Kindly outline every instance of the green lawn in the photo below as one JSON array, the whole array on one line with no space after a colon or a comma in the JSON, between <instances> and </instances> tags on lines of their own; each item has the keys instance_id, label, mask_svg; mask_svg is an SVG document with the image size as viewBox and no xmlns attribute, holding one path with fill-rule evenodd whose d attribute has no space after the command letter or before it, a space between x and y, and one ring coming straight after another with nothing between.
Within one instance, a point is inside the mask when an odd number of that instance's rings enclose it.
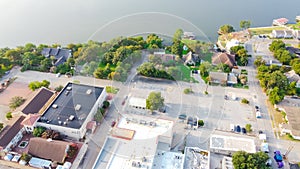
<instances>
[{"instance_id":1,"label":"green lawn","mask_svg":"<svg viewBox=\"0 0 300 169\"><path fill-rule=\"evenodd\" d=\"M191 44L197 43L197 40L183 39L180 41L182 42L188 46Z\"/></svg>"},{"instance_id":2,"label":"green lawn","mask_svg":"<svg viewBox=\"0 0 300 169\"><path fill-rule=\"evenodd\" d=\"M182 64L178 64L177 67L181 70L182 74L182 78L181 80L186 82L190 82L191 81L195 83L197 83L197 82L194 78L190 76L191 74L191 69L188 67Z\"/></svg>"},{"instance_id":3,"label":"green lawn","mask_svg":"<svg viewBox=\"0 0 300 169\"><path fill-rule=\"evenodd\" d=\"M212 58L213 53L205 53L203 58L201 58L205 61L208 61L210 64L212 62L211 58Z\"/></svg>"},{"instance_id":4,"label":"green lawn","mask_svg":"<svg viewBox=\"0 0 300 169\"><path fill-rule=\"evenodd\" d=\"M274 30L285 30L285 28L283 27L276 26L273 26L269 27L261 27L253 28L249 28L249 30L252 36L255 35L265 34L269 34Z\"/></svg>"}]
</instances>

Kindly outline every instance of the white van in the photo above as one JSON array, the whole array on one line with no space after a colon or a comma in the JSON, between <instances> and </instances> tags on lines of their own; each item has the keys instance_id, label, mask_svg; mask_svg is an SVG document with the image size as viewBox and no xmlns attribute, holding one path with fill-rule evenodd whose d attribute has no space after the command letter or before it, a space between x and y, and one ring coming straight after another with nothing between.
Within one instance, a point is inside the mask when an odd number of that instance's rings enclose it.
<instances>
[{"instance_id":1,"label":"white van","mask_svg":"<svg viewBox=\"0 0 300 169\"><path fill-rule=\"evenodd\" d=\"M260 111L256 111L256 118L261 118L262 116L261 117L261 112Z\"/></svg>"},{"instance_id":2,"label":"white van","mask_svg":"<svg viewBox=\"0 0 300 169\"><path fill-rule=\"evenodd\" d=\"M268 143L264 143L264 141L261 145L261 151L267 153L269 153L269 150Z\"/></svg>"}]
</instances>

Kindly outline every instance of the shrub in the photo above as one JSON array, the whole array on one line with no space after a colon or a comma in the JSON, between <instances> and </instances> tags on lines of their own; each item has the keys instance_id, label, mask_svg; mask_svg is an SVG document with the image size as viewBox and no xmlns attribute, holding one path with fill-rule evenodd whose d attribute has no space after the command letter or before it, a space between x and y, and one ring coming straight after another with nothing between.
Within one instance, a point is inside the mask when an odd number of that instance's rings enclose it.
<instances>
[{"instance_id":1,"label":"shrub","mask_svg":"<svg viewBox=\"0 0 300 169\"><path fill-rule=\"evenodd\" d=\"M244 97L241 101L241 103L248 104L249 104L249 101L246 99Z\"/></svg>"},{"instance_id":2,"label":"shrub","mask_svg":"<svg viewBox=\"0 0 300 169\"><path fill-rule=\"evenodd\" d=\"M8 112L6 115L6 117L9 121L12 117L12 112Z\"/></svg>"},{"instance_id":3,"label":"shrub","mask_svg":"<svg viewBox=\"0 0 300 169\"><path fill-rule=\"evenodd\" d=\"M204 121L202 120L198 120L198 126L200 127L204 126Z\"/></svg>"},{"instance_id":4,"label":"shrub","mask_svg":"<svg viewBox=\"0 0 300 169\"><path fill-rule=\"evenodd\" d=\"M21 160L23 160L27 162L29 162L32 156L24 152L21 156Z\"/></svg>"},{"instance_id":5,"label":"shrub","mask_svg":"<svg viewBox=\"0 0 300 169\"><path fill-rule=\"evenodd\" d=\"M63 86L61 85L58 86L54 88L56 89L53 89L57 92L60 92L63 88Z\"/></svg>"},{"instance_id":6,"label":"shrub","mask_svg":"<svg viewBox=\"0 0 300 169\"><path fill-rule=\"evenodd\" d=\"M245 128L247 132L251 132L252 130L252 125L250 124L246 124Z\"/></svg>"},{"instance_id":7,"label":"shrub","mask_svg":"<svg viewBox=\"0 0 300 169\"><path fill-rule=\"evenodd\" d=\"M33 136L38 137L39 137L45 132L46 128L39 126L35 128L34 128L33 132Z\"/></svg>"},{"instance_id":8,"label":"shrub","mask_svg":"<svg viewBox=\"0 0 300 169\"><path fill-rule=\"evenodd\" d=\"M206 95L208 95L208 92L206 91L203 93Z\"/></svg>"},{"instance_id":9,"label":"shrub","mask_svg":"<svg viewBox=\"0 0 300 169\"><path fill-rule=\"evenodd\" d=\"M184 94L188 94L193 93L192 89L191 88L188 88L184 89L183 93L184 91Z\"/></svg>"},{"instance_id":10,"label":"shrub","mask_svg":"<svg viewBox=\"0 0 300 169\"><path fill-rule=\"evenodd\" d=\"M110 103L109 102L105 100L102 105L102 108L105 109L109 107L110 105Z\"/></svg>"},{"instance_id":11,"label":"shrub","mask_svg":"<svg viewBox=\"0 0 300 169\"><path fill-rule=\"evenodd\" d=\"M10 101L9 106L11 109L15 109L21 105L25 102L25 99L24 98L19 96L17 96L13 97Z\"/></svg>"},{"instance_id":12,"label":"shrub","mask_svg":"<svg viewBox=\"0 0 300 169\"><path fill-rule=\"evenodd\" d=\"M3 129L4 125L3 123L0 123L0 131Z\"/></svg>"}]
</instances>

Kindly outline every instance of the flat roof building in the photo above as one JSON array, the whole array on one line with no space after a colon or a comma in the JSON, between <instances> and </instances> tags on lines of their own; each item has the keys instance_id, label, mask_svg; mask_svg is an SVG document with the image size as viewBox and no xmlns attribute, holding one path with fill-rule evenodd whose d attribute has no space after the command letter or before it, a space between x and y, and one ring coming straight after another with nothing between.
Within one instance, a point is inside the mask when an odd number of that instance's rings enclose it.
<instances>
[{"instance_id":1,"label":"flat roof building","mask_svg":"<svg viewBox=\"0 0 300 169\"><path fill-rule=\"evenodd\" d=\"M156 119L149 117L134 115L135 116L122 117L116 125L115 128L119 128L125 130L125 135L123 131L118 135L116 135L114 128L111 132L112 135L107 137L103 147L100 152L94 164L93 169L120 169L127 168L125 169L148 168L152 168L154 164L157 166L167 164L165 163L159 162L160 160L155 158L157 153L162 153L157 150L160 144L164 145L169 150L172 142L173 128L174 121L172 121L161 119Z\"/></svg>"},{"instance_id":2,"label":"flat roof building","mask_svg":"<svg viewBox=\"0 0 300 169\"><path fill-rule=\"evenodd\" d=\"M210 140L210 151L216 153L224 154L226 155L230 155L237 151L245 151L249 153L254 153L256 152L256 148L255 144L254 139L246 138L242 137L238 137L221 135L217 135L213 134L215 135L211 135Z\"/></svg>"},{"instance_id":3,"label":"flat roof building","mask_svg":"<svg viewBox=\"0 0 300 169\"><path fill-rule=\"evenodd\" d=\"M186 147L185 150L184 168L185 169L209 169L210 167L210 152L205 150L203 150L197 147Z\"/></svg>"},{"instance_id":4,"label":"flat roof building","mask_svg":"<svg viewBox=\"0 0 300 169\"><path fill-rule=\"evenodd\" d=\"M92 120L99 107L101 107L103 102L106 98L106 93L103 87L98 87L80 84L68 83L59 94L51 104L50 104L36 124L37 126L41 126L55 130L72 138L80 139L85 135L87 123Z\"/></svg>"}]
</instances>

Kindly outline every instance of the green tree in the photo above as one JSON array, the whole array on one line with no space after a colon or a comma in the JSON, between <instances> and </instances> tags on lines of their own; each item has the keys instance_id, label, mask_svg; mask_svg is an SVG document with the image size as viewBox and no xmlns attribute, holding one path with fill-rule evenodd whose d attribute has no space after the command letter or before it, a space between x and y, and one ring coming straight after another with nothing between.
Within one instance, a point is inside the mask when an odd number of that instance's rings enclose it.
<instances>
[{"instance_id":1,"label":"green tree","mask_svg":"<svg viewBox=\"0 0 300 169\"><path fill-rule=\"evenodd\" d=\"M51 68L52 64L52 62L50 58L47 58L43 59L40 63L40 70L45 72L46 71L47 71Z\"/></svg>"},{"instance_id":2,"label":"green tree","mask_svg":"<svg viewBox=\"0 0 300 169\"><path fill-rule=\"evenodd\" d=\"M228 25L230 24L226 24L224 25L223 25L219 28L218 33L221 34L227 34L235 31L233 27L234 26Z\"/></svg>"},{"instance_id":3,"label":"green tree","mask_svg":"<svg viewBox=\"0 0 300 169\"><path fill-rule=\"evenodd\" d=\"M163 106L164 104L164 98L162 97L160 92L151 92L148 96L148 98L146 100L146 108L152 110L150 111L157 110Z\"/></svg>"},{"instance_id":4,"label":"green tree","mask_svg":"<svg viewBox=\"0 0 300 169\"><path fill-rule=\"evenodd\" d=\"M262 56L257 56L257 57L254 62L254 64L257 68L258 67L262 65L265 65L266 64L265 60L262 59Z\"/></svg>"},{"instance_id":5,"label":"green tree","mask_svg":"<svg viewBox=\"0 0 300 169\"><path fill-rule=\"evenodd\" d=\"M46 80L44 80L40 82L38 81L34 81L29 83L28 87L33 91L36 91L34 90L38 89L42 87L49 88L50 82Z\"/></svg>"},{"instance_id":6,"label":"green tree","mask_svg":"<svg viewBox=\"0 0 300 169\"><path fill-rule=\"evenodd\" d=\"M181 41L177 40L175 41L174 41L171 47L171 51L172 53L177 55L181 57L182 56L183 48L183 43Z\"/></svg>"},{"instance_id":7,"label":"green tree","mask_svg":"<svg viewBox=\"0 0 300 169\"><path fill-rule=\"evenodd\" d=\"M13 116L12 115L12 112L8 112L6 113L6 117L9 121Z\"/></svg>"},{"instance_id":8,"label":"green tree","mask_svg":"<svg viewBox=\"0 0 300 169\"><path fill-rule=\"evenodd\" d=\"M184 91L184 94L188 94L193 93L192 89L191 88L188 88L184 89L183 93Z\"/></svg>"},{"instance_id":9,"label":"green tree","mask_svg":"<svg viewBox=\"0 0 300 169\"><path fill-rule=\"evenodd\" d=\"M152 55L152 54L148 56L149 60L149 62L156 64L162 64L162 59L158 56Z\"/></svg>"},{"instance_id":10,"label":"green tree","mask_svg":"<svg viewBox=\"0 0 300 169\"><path fill-rule=\"evenodd\" d=\"M110 105L110 103L109 102L105 100L103 103L102 108L105 109L109 107Z\"/></svg>"},{"instance_id":11,"label":"green tree","mask_svg":"<svg viewBox=\"0 0 300 169\"><path fill-rule=\"evenodd\" d=\"M231 71L229 65L222 63L221 63L217 65L217 68L223 72L228 73Z\"/></svg>"},{"instance_id":12,"label":"green tree","mask_svg":"<svg viewBox=\"0 0 300 169\"><path fill-rule=\"evenodd\" d=\"M268 79L268 83L267 87L270 89L275 88L273 87L277 87L282 91L286 91L288 88L289 83L287 77L281 72L277 70L278 71L275 71L270 74L270 78Z\"/></svg>"},{"instance_id":13,"label":"green tree","mask_svg":"<svg viewBox=\"0 0 300 169\"><path fill-rule=\"evenodd\" d=\"M250 28L251 22L248 20L244 20L240 21L240 28L242 29L246 29Z\"/></svg>"},{"instance_id":14,"label":"green tree","mask_svg":"<svg viewBox=\"0 0 300 169\"><path fill-rule=\"evenodd\" d=\"M183 34L183 30L181 29L177 29L173 36L173 42L176 41L181 41Z\"/></svg>"},{"instance_id":15,"label":"green tree","mask_svg":"<svg viewBox=\"0 0 300 169\"><path fill-rule=\"evenodd\" d=\"M200 73L200 75L203 77L207 77L209 74L209 72L212 67L212 66L209 62L205 61L204 62L203 61L199 67Z\"/></svg>"},{"instance_id":16,"label":"green tree","mask_svg":"<svg viewBox=\"0 0 300 169\"><path fill-rule=\"evenodd\" d=\"M54 88L56 89L53 89L57 92L60 92L63 88L63 86L61 85L58 86Z\"/></svg>"},{"instance_id":17,"label":"green tree","mask_svg":"<svg viewBox=\"0 0 300 169\"><path fill-rule=\"evenodd\" d=\"M36 50L36 45L32 44L33 43L28 43L24 46L24 50L23 48L24 52L34 52L32 51Z\"/></svg>"},{"instance_id":18,"label":"green tree","mask_svg":"<svg viewBox=\"0 0 300 169\"><path fill-rule=\"evenodd\" d=\"M252 125L250 124L246 124L245 128L247 132L251 132L252 130Z\"/></svg>"},{"instance_id":19,"label":"green tree","mask_svg":"<svg viewBox=\"0 0 300 169\"><path fill-rule=\"evenodd\" d=\"M240 101L242 102L240 103L249 104L249 100L248 100L244 98Z\"/></svg>"},{"instance_id":20,"label":"green tree","mask_svg":"<svg viewBox=\"0 0 300 169\"><path fill-rule=\"evenodd\" d=\"M268 169L267 165L266 167L266 162L269 158L269 157L266 153L262 152L252 153L248 153L244 151L238 151L234 153L232 157L232 162L235 169Z\"/></svg>"},{"instance_id":21,"label":"green tree","mask_svg":"<svg viewBox=\"0 0 300 169\"><path fill-rule=\"evenodd\" d=\"M273 105L278 103L284 99L284 93L281 91L280 91L278 87L273 87L275 88L271 89L268 90L269 100Z\"/></svg>"},{"instance_id":22,"label":"green tree","mask_svg":"<svg viewBox=\"0 0 300 169\"><path fill-rule=\"evenodd\" d=\"M40 137L42 134L43 133L47 130L46 129L45 127L37 126L39 127L35 127L33 131L33 136L36 137Z\"/></svg>"},{"instance_id":23,"label":"green tree","mask_svg":"<svg viewBox=\"0 0 300 169\"><path fill-rule=\"evenodd\" d=\"M149 34L151 35L148 35L146 40L147 48L152 49L162 48L162 39L158 37L158 36L154 34Z\"/></svg>"},{"instance_id":24,"label":"green tree","mask_svg":"<svg viewBox=\"0 0 300 169\"><path fill-rule=\"evenodd\" d=\"M272 41L272 42L270 46L269 45L269 50L272 52L274 52L280 49L285 49L286 45L285 44L282 40L276 40Z\"/></svg>"},{"instance_id":25,"label":"green tree","mask_svg":"<svg viewBox=\"0 0 300 169\"><path fill-rule=\"evenodd\" d=\"M204 121L202 120L198 120L198 126L200 127L204 126Z\"/></svg>"}]
</instances>

